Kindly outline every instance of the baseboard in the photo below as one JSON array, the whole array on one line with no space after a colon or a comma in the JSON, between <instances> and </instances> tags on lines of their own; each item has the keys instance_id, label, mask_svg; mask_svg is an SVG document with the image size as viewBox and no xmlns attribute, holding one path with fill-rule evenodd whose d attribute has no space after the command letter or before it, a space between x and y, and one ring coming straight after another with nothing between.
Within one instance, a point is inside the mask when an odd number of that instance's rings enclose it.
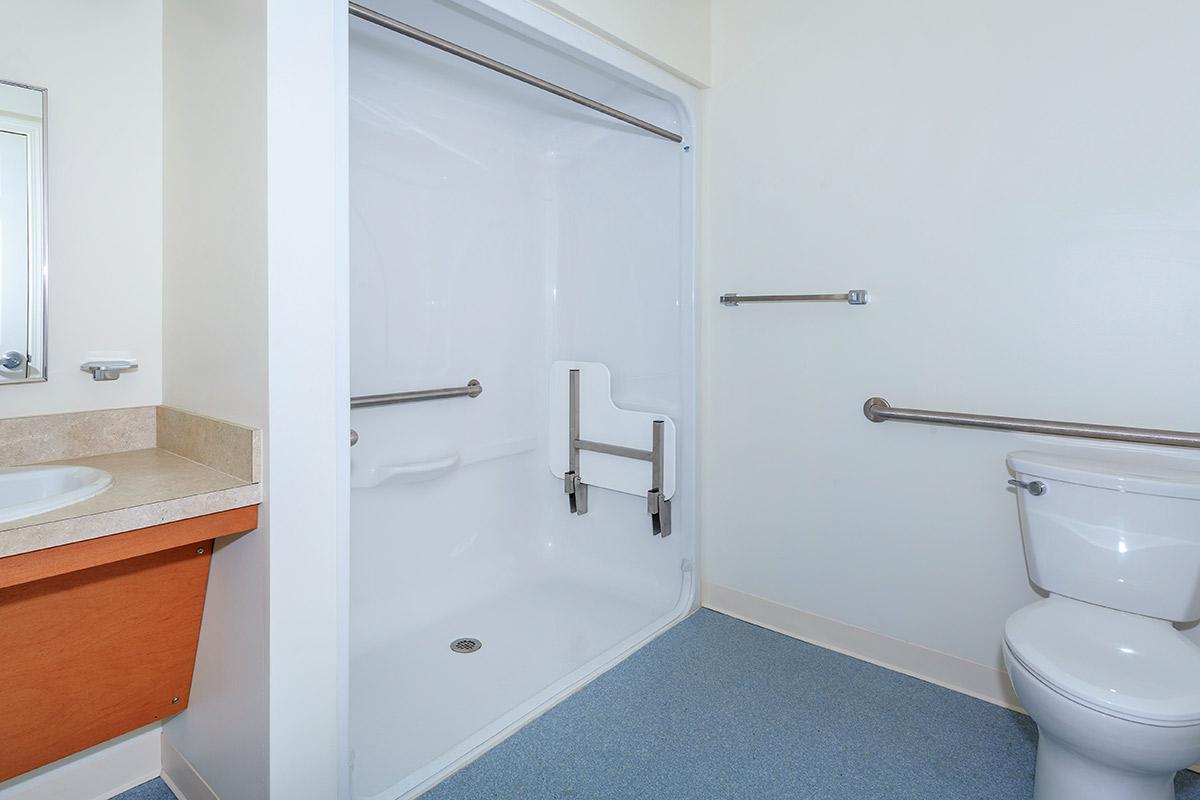
<instances>
[{"instance_id":1,"label":"baseboard","mask_svg":"<svg viewBox=\"0 0 1200 800\"><path fill-rule=\"evenodd\" d=\"M220 800L215 792L199 774L186 758L163 738L161 744L162 779L175 795L178 800Z\"/></svg>"},{"instance_id":2,"label":"baseboard","mask_svg":"<svg viewBox=\"0 0 1200 800\"><path fill-rule=\"evenodd\" d=\"M1007 708L1023 711L1004 671L877 633L842 622L789 607L718 584L703 582L701 586L701 602L703 606L765 628Z\"/></svg>"},{"instance_id":3,"label":"baseboard","mask_svg":"<svg viewBox=\"0 0 1200 800\"><path fill-rule=\"evenodd\" d=\"M0 800L107 800L120 793L159 776L161 769L161 723L155 723L143 728L55 762L0 784Z\"/></svg>"}]
</instances>

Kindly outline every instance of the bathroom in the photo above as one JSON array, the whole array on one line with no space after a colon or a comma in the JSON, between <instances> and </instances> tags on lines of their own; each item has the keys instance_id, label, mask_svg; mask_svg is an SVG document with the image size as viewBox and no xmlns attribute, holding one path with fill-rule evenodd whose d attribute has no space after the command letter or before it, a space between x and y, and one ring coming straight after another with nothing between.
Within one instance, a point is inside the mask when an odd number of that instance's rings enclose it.
<instances>
[{"instance_id":1,"label":"bathroom","mask_svg":"<svg viewBox=\"0 0 1200 800\"><path fill-rule=\"evenodd\" d=\"M1200 798L1200 643L1194 558L1200 416L1195 409L1200 308L1199 8L1179 2L576 0L7 0L0 9L0 405L7 444L0 483L0 800L399 800L403 798ZM1052 535L1075 524L1097 578Z\"/></svg>"}]
</instances>

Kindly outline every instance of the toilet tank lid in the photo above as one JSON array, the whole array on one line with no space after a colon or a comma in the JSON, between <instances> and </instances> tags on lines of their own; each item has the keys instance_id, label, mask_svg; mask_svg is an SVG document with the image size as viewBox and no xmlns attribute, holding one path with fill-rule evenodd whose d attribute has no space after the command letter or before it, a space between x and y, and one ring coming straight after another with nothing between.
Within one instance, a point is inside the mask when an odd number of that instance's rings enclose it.
<instances>
[{"instance_id":1,"label":"toilet tank lid","mask_svg":"<svg viewBox=\"0 0 1200 800\"><path fill-rule=\"evenodd\" d=\"M1175 458L1168 456L1124 452L1077 454L1018 451L1008 454L1007 464L1015 474L1068 482L1087 486L1159 496L1200 500L1200 459Z\"/></svg>"}]
</instances>

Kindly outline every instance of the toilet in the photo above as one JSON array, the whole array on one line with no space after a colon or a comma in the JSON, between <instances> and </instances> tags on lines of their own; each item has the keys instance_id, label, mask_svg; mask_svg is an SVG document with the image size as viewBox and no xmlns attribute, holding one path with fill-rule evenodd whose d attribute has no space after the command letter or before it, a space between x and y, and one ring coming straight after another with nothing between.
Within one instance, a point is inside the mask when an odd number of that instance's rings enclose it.
<instances>
[{"instance_id":1,"label":"toilet","mask_svg":"<svg viewBox=\"0 0 1200 800\"><path fill-rule=\"evenodd\" d=\"M1172 800L1175 772L1200 761L1200 648L1171 623L1200 620L1200 462L1125 453L1068 455L1023 451L1011 453L1006 461L1013 475L1029 578L1050 596L1016 611L1005 623L1003 655L1015 692L1039 728L1034 800Z\"/></svg>"}]
</instances>

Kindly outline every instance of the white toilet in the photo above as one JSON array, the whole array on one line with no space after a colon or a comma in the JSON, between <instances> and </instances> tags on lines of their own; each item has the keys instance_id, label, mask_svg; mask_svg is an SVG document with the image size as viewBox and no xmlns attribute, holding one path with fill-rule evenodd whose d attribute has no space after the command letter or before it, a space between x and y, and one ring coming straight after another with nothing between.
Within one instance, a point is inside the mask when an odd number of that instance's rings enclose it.
<instances>
[{"instance_id":1,"label":"white toilet","mask_svg":"<svg viewBox=\"0 0 1200 800\"><path fill-rule=\"evenodd\" d=\"M1004 657L1015 691L1039 728L1034 800L1172 800L1175 772L1200 761L1200 649L1171 624L1200 619L1200 471L1197 462L1131 455L1068 456L1024 451L1010 454L1007 462L1016 479L1019 512L1029 577L1051 596L1016 611L1005 623Z\"/></svg>"}]
</instances>

